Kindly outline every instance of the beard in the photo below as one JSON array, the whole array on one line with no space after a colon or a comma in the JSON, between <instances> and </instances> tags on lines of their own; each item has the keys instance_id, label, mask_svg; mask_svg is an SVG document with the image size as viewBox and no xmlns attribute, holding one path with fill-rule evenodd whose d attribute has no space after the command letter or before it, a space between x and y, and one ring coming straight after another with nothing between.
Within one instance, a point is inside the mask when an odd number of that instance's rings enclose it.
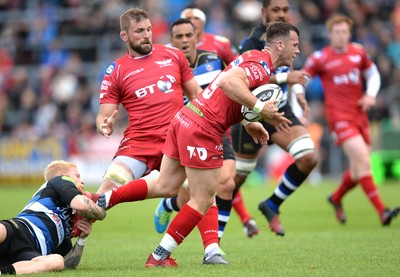
<instances>
[{"instance_id":1,"label":"beard","mask_svg":"<svg viewBox=\"0 0 400 277\"><path fill-rule=\"evenodd\" d=\"M150 40L146 40L139 43L134 43L131 41L129 41L129 45L132 50L142 55L146 55L150 53L152 50L152 43Z\"/></svg>"}]
</instances>

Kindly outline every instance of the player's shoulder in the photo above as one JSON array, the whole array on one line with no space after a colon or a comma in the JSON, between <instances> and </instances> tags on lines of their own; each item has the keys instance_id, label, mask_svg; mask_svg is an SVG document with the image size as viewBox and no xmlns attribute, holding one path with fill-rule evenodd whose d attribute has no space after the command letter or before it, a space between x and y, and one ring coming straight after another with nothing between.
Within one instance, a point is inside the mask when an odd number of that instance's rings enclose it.
<instances>
[{"instance_id":1,"label":"player's shoulder","mask_svg":"<svg viewBox=\"0 0 400 277\"><path fill-rule=\"evenodd\" d=\"M357 52L362 53L366 51L364 46L362 44L354 42L350 42L352 43L349 43L349 50L353 52Z\"/></svg>"},{"instance_id":2,"label":"player's shoulder","mask_svg":"<svg viewBox=\"0 0 400 277\"><path fill-rule=\"evenodd\" d=\"M219 35L208 33L206 33L203 35L211 39L212 40L213 40L222 44L230 44L230 40L227 37Z\"/></svg>"},{"instance_id":3,"label":"player's shoulder","mask_svg":"<svg viewBox=\"0 0 400 277\"><path fill-rule=\"evenodd\" d=\"M154 44L153 47L155 56L162 55L164 55L169 56L173 58L178 58L180 59L185 56L184 55L182 51L181 51L177 48L171 45L158 44Z\"/></svg>"},{"instance_id":4,"label":"player's shoulder","mask_svg":"<svg viewBox=\"0 0 400 277\"><path fill-rule=\"evenodd\" d=\"M222 58L216 53L204 50L197 49L197 58L198 60L202 59L213 60L222 60Z\"/></svg>"}]
</instances>

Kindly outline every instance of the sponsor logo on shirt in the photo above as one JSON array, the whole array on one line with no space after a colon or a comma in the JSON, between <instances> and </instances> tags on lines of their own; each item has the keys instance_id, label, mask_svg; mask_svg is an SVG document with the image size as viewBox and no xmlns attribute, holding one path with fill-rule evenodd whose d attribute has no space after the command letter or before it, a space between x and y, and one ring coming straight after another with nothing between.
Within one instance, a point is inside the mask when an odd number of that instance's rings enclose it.
<instances>
[{"instance_id":1,"label":"sponsor logo on shirt","mask_svg":"<svg viewBox=\"0 0 400 277\"><path fill-rule=\"evenodd\" d=\"M351 61L353 63L359 63L361 60L361 56L359 55L349 55L348 57L349 61Z\"/></svg>"},{"instance_id":2,"label":"sponsor logo on shirt","mask_svg":"<svg viewBox=\"0 0 400 277\"><path fill-rule=\"evenodd\" d=\"M170 93L174 91L174 89L172 89L172 84L177 80L171 75L160 76L160 80L158 80L156 84L152 84L145 87L139 89L135 91L136 96L139 98L145 97L146 95L155 93L155 87L157 87L159 91L163 92L164 93Z\"/></svg>"},{"instance_id":3,"label":"sponsor logo on shirt","mask_svg":"<svg viewBox=\"0 0 400 277\"><path fill-rule=\"evenodd\" d=\"M162 67L170 66L174 65L172 63L172 59L168 59L168 60L159 61L155 61L156 64L159 65L160 69Z\"/></svg>"},{"instance_id":4,"label":"sponsor logo on shirt","mask_svg":"<svg viewBox=\"0 0 400 277\"><path fill-rule=\"evenodd\" d=\"M215 150L219 151L223 151L223 144L220 144L215 146Z\"/></svg>"},{"instance_id":5,"label":"sponsor logo on shirt","mask_svg":"<svg viewBox=\"0 0 400 277\"><path fill-rule=\"evenodd\" d=\"M356 68L356 69L350 71L346 74L337 75L333 76L333 81L335 85L339 85L352 83L352 84L356 85L359 83L360 77L360 73L359 69Z\"/></svg>"},{"instance_id":6,"label":"sponsor logo on shirt","mask_svg":"<svg viewBox=\"0 0 400 277\"><path fill-rule=\"evenodd\" d=\"M259 62L264 69L267 73L269 75L271 75L271 71L268 65L265 61L261 60Z\"/></svg>"},{"instance_id":7,"label":"sponsor logo on shirt","mask_svg":"<svg viewBox=\"0 0 400 277\"><path fill-rule=\"evenodd\" d=\"M263 78L263 75L259 67L253 63L249 66L249 68L252 74L256 80L261 80L262 82Z\"/></svg>"},{"instance_id":8,"label":"sponsor logo on shirt","mask_svg":"<svg viewBox=\"0 0 400 277\"><path fill-rule=\"evenodd\" d=\"M111 74L115 68L116 67L116 63L114 62L110 65L109 66L106 70L106 74L108 75L112 75Z\"/></svg>"},{"instance_id":9,"label":"sponsor logo on shirt","mask_svg":"<svg viewBox=\"0 0 400 277\"><path fill-rule=\"evenodd\" d=\"M243 58L244 57L240 56L238 58L231 62L232 67L236 67L243 62Z\"/></svg>"},{"instance_id":10,"label":"sponsor logo on shirt","mask_svg":"<svg viewBox=\"0 0 400 277\"><path fill-rule=\"evenodd\" d=\"M123 81L126 81L124 80L134 75L143 71L145 70L142 68L139 69L135 70L131 72L123 78Z\"/></svg>"},{"instance_id":11,"label":"sponsor logo on shirt","mask_svg":"<svg viewBox=\"0 0 400 277\"><path fill-rule=\"evenodd\" d=\"M169 93L174 91L174 90L170 88L172 88L172 84L177 81L176 80L172 75L167 75L159 77L161 78L157 82L157 86L159 90L165 93Z\"/></svg>"},{"instance_id":12,"label":"sponsor logo on shirt","mask_svg":"<svg viewBox=\"0 0 400 277\"><path fill-rule=\"evenodd\" d=\"M201 110L190 102L189 101L186 105L186 107L187 107L192 111L194 112L201 117L204 117L204 115Z\"/></svg>"},{"instance_id":13,"label":"sponsor logo on shirt","mask_svg":"<svg viewBox=\"0 0 400 277\"><path fill-rule=\"evenodd\" d=\"M187 129L191 127L192 123L191 121L186 118L182 117L182 113L181 112L177 112L175 115L175 117L183 127L187 128Z\"/></svg>"},{"instance_id":14,"label":"sponsor logo on shirt","mask_svg":"<svg viewBox=\"0 0 400 277\"><path fill-rule=\"evenodd\" d=\"M103 80L101 86L100 90L103 91L108 91L109 86L113 85L112 84L111 82L107 80Z\"/></svg>"}]
</instances>

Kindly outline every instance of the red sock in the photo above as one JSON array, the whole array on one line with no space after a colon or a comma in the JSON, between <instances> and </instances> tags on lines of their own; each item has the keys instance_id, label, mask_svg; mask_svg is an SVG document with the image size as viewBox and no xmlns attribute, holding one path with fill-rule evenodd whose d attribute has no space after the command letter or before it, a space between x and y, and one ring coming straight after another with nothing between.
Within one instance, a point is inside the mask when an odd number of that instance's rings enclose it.
<instances>
[{"instance_id":1,"label":"red sock","mask_svg":"<svg viewBox=\"0 0 400 277\"><path fill-rule=\"evenodd\" d=\"M148 187L146 181L142 179L138 179L130 182L125 185L113 189L110 198L108 207L110 208L120 203L138 201L146 199L146 198L148 191Z\"/></svg>"},{"instance_id":2,"label":"red sock","mask_svg":"<svg viewBox=\"0 0 400 277\"><path fill-rule=\"evenodd\" d=\"M354 182L351 178L350 172L348 169L343 175L341 183L334 193L332 195L332 200L337 203L339 203L342 201L341 200L347 192L356 186L357 182Z\"/></svg>"},{"instance_id":3,"label":"red sock","mask_svg":"<svg viewBox=\"0 0 400 277\"><path fill-rule=\"evenodd\" d=\"M203 217L201 221L197 224L197 226L200 232L202 238L204 249L209 245L212 243L217 243L218 245L218 208L215 206L211 206L209 210L207 212Z\"/></svg>"},{"instance_id":4,"label":"red sock","mask_svg":"<svg viewBox=\"0 0 400 277\"><path fill-rule=\"evenodd\" d=\"M232 201L232 206L236 212L239 216L242 222L243 223L250 219L251 217L252 216L248 213L246 208L242 197L240 191L238 191L235 195Z\"/></svg>"},{"instance_id":5,"label":"red sock","mask_svg":"<svg viewBox=\"0 0 400 277\"><path fill-rule=\"evenodd\" d=\"M364 192L367 196L372 204L373 204L379 215L384 211L385 207L379 195L378 189L373 181L372 176L370 175L368 176L362 177L359 181Z\"/></svg>"},{"instance_id":6,"label":"red sock","mask_svg":"<svg viewBox=\"0 0 400 277\"><path fill-rule=\"evenodd\" d=\"M196 210L192 208L186 203L177 214L171 222L166 232L176 241L179 246L182 242L202 219L203 215Z\"/></svg>"}]
</instances>

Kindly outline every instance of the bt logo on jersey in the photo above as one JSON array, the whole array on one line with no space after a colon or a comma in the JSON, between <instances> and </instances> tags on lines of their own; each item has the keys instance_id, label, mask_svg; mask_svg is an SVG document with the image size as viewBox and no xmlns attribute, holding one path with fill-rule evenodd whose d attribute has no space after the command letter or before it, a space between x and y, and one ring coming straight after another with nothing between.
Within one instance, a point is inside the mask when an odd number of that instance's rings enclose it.
<instances>
[{"instance_id":1,"label":"bt logo on jersey","mask_svg":"<svg viewBox=\"0 0 400 277\"><path fill-rule=\"evenodd\" d=\"M141 98L149 94L151 94L155 93L155 87L157 87L159 91L163 92L164 93L170 93L174 91L174 89L172 89L172 84L177 81L176 80L173 75L164 75L166 76L161 76L159 80L154 84L149 85L145 87L139 89L135 91L136 97Z\"/></svg>"},{"instance_id":2,"label":"bt logo on jersey","mask_svg":"<svg viewBox=\"0 0 400 277\"><path fill-rule=\"evenodd\" d=\"M335 85L348 84L351 82L352 84L356 85L359 83L360 77L360 73L359 69L355 69L350 71L346 74L339 75L333 76L333 81Z\"/></svg>"},{"instance_id":3,"label":"bt logo on jersey","mask_svg":"<svg viewBox=\"0 0 400 277\"><path fill-rule=\"evenodd\" d=\"M207 159L207 150L205 148L201 147L187 146L187 147L188 152L189 150L190 158L198 156L200 159L201 160L203 161Z\"/></svg>"}]
</instances>

